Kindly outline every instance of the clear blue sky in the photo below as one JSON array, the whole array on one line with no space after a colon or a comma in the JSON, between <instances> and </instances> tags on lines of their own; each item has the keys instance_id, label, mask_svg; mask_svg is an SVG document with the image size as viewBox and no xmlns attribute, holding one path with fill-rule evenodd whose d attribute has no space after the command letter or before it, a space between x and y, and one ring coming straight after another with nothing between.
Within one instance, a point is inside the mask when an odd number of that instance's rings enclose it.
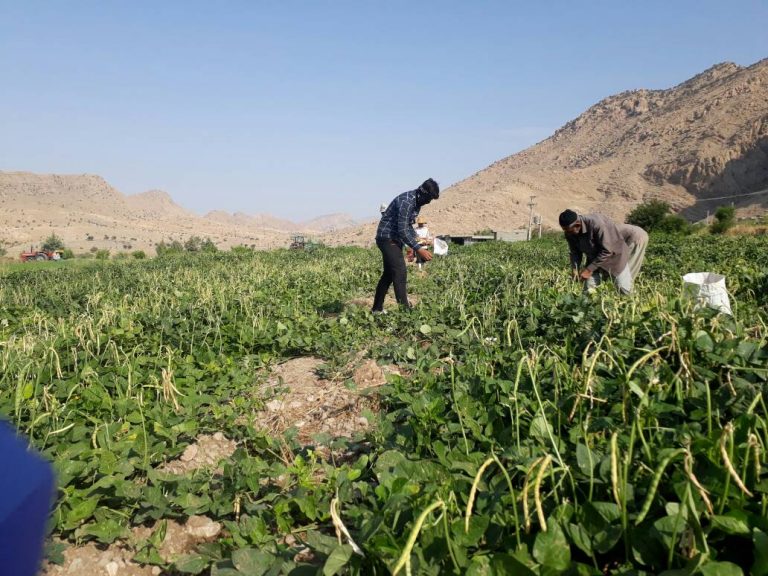
<instances>
[{"instance_id":1,"label":"clear blue sky","mask_svg":"<svg viewBox=\"0 0 768 576\"><path fill-rule=\"evenodd\" d=\"M100 174L126 195L160 187L184 206L201 214L213 208L302 219L331 212L348 212L358 217L375 215L378 204L432 176L445 187L542 139L603 97L632 88L668 88L723 60L746 66L768 56L768 0L560 1L291 1L0 0L0 170Z\"/></svg>"}]
</instances>

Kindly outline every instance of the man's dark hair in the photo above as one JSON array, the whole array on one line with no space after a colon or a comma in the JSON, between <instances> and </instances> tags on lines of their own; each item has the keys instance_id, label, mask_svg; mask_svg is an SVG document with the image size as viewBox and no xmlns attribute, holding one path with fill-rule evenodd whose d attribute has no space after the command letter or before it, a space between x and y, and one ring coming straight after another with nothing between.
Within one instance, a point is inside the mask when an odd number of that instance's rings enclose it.
<instances>
[{"instance_id":1,"label":"man's dark hair","mask_svg":"<svg viewBox=\"0 0 768 576\"><path fill-rule=\"evenodd\" d=\"M559 223L562 228L566 228L569 227L575 223L578 217L577 213L574 210L567 209L559 215Z\"/></svg>"},{"instance_id":2,"label":"man's dark hair","mask_svg":"<svg viewBox=\"0 0 768 576\"><path fill-rule=\"evenodd\" d=\"M419 188L429 199L433 200L438 198L440 190L438 183L431 178L429 178L423 182Z\"/></svg>"}]
</instances>

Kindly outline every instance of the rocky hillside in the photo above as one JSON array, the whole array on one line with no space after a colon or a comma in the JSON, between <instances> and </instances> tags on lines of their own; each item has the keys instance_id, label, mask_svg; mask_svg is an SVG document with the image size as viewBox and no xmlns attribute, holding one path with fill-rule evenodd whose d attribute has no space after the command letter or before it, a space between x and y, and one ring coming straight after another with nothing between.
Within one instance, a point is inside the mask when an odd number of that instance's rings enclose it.
<instances>
[{"instance_id":1,"label":"rocky hillside","mask_svg":"<svg viewBox=\"0 0 768 576\"><path fill-rule=\"evenodd\" d=\"M216 221L202 218L176 204L166 192L155 190L131 196L125 196L100 177L93 175L59 175L18 172L0 172L0 243L12 254L31 245L38 245L53 232L61 237L67 246L78 252L105 249L115 252L141 249L153 253L155 245L162 241L178 240L182 242L194 235L210 238L221 247L243 244L261 248L287 246L290 241L288 232L243 224Z\"/></svg>"},{"instance_id":2,"label":"rocky hillside","mask_svg":"<svg viewBox=\"0 0 768 576\"><path fill-rule=\"evenodd\" d=\"M732 200L741 211L768 207L768 194L748 194L768 188L768 59L745 68L731 63L720 64L668 90L634 90L606 98L555 132L551 137L522 152L503 159L446 190L440 201L424 210L439 229L470 232L487 227L506 230L527 225L530 197L534 195L535 209L549 226L556 224L556 215L565 207L602 211L620 219L637 203L654 197L666 200L693 220Z\"/></svg>"},{"instance_id":3,"label":"rocky hillside","mask_svg":"<svg viewBox=\"0 0 768 576\"><path fill-rule=\"evenodd\" d=\"M78 252L105 249L115 252L141 249L153 253L158 242L178 240L182 242L194 235L210 239L223 248L243 244L259 248L287 247L293 234L303 234L314 237L326 231L342 229L357 224L349 215L337 214L322 216L306 222L297 223L264 214L253 215L215 211L200 217L176 203L168 193L157 189L127 197L96 175L60 175L17 172L0 172L0 242L11 255L32 245L38 245L53 232L61 237L67 246Z\"/></svg>"}]
</instances>

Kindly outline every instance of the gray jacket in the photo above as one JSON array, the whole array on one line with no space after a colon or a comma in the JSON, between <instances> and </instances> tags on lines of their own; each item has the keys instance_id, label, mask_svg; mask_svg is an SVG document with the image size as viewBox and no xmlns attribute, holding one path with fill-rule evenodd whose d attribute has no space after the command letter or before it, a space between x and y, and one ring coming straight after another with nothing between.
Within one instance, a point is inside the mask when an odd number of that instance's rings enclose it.
<instances>
[{"instance_id":1,"label":"gray jacket","mask_svg":"<svg viewBox=\"0 0 768 576\"><path fill-rule=\"evenodd\" d=\"M617 226L624 240L628 247L640 245L646 245L648 242L648 233L643 228L628 224L618 224Z\"/></svg>"},{"instance_id":2,"label":"gray jacket","mask_svg":"<svg viewBox=\"0 0 768 576\"><path fill-rule=\"evenodd\" d=\"M613 221L605 216L597 214L578 216L582 226L580 233L574 236L565 235L569 245L571 265L578 269L582 264L582 259L586 257L586 264L585 268L593 272L599 268L604 270L613 276L617 276L623 271L627 264L629 253L628 247L624 240L621 232Z\"/></svg>"}]
</instances>

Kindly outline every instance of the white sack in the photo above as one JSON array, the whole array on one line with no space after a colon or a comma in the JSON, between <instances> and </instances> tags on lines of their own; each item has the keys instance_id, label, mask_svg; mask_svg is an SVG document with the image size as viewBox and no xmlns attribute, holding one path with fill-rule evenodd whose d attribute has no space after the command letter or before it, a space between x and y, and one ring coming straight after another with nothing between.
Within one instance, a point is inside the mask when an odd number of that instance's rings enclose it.
<instances>
[{"instance_id":1,"label":"white sack","mask_svg":"<svg viewBox=\"0 0 768 576\"><path fill-rule=\"evenodd\" d=\"M732 315L730 302L725 282L725 276L719 274L708 272L695 272L683 275L683 280L684 284L683 289L685 295L690 298L696 300L698 306L704 305L718 310L722 313Z\"/></svg>"},{"instance_id":2,"label":"white sack","mask_svg":"<svg viewBox=\"0 0 768 576\"><path fill-rule=\"evenodd\" d=\"M439 238L435 238L433 242L433 251L435 255L439 255L443 256L448 254L448 244L443 240Z\"/></svg>"}]
</instances>

